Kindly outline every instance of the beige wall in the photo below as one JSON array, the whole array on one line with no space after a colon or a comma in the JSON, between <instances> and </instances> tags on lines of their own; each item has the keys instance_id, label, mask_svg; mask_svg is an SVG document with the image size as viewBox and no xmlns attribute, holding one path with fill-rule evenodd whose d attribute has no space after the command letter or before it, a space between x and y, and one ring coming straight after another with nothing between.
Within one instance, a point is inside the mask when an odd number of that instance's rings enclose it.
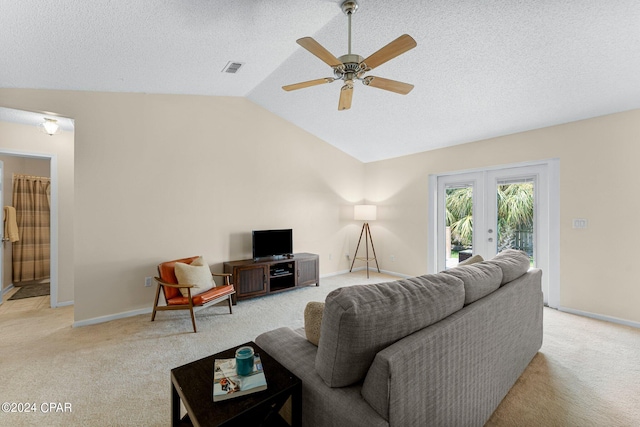
<instances>
[{"instance_id":1,"label":"beige wall","mask_svg":"<svg viewBox=\"0 0 640 427\"><path fill-rule=\"evenodd\" d=\"M74 257L73 250L74 246L73 233L74 201L74 137L73 132L62 132L52 137L42 132L36 127L0 121L0 152L6 152L47 156L52 157L56 163L58 174L58 254L58 282L57 299L58 303L71 303L74 299ZM3 103L4 99L2 90L0 90L0 105L9 106ZM5 178L5 185L12 180ZM50 163L49 159L44 163Z\"/></svg>"},{"instance_id":2,"label":"beige wall","mask_svg":"<svg viewBox=\"0 0 640 427\"><path fill-rule=\"evenodd\" d=\"M75 119L75 186L73 254L74 308L76 322L138 310L150 309L156 288L144 288L144 277L156 275L155 266L162 261L199 254L204 255L214 271L221 271L223 261L251 257L251 229L292 227L294 231L294 250L321 254L320 273L325 274L348 269L345 254L358 227L352 220L351 205L363 197L364 165L320 140L243 98L0 89L0 105L7 107L35 111L51 111Z\"/></svg>"},{"instance_id":3,"label":"beige wall","mask_svg":"<svg viewBox=\"0 0 640 427\"><path fill-rule=\"evenodd\" d=\"M47 177L50 177L50 160L39 159L20 156L8 155L0 155L0 159L3 163L3 175L2 179L3 185L3 206L13 206L13 202L12 179L14 174L22 174ZM12 283L12 243L8 242L3 242L2 262L2 290L8 288ZM27 126L22 126L24 134L30 134L33 129Z\"/></svg>"},{"instance_id":4,"label":"beige wall","mask_svg":"<svg viewBox=\"0 0 640 427\"><path fill-rule=\"evenodd\" d=\"M413 275L424 274L427 270L428 176L432 174L552 158L560 158L560 306L576 310L640 323L640 289L634 275L635 243L640 241L640 232L633 222L640 205L635 174L640 153L640 109L627 112L466 144L365 165L366 199L379 205L379 220L371 224L382 269ZM572 229L572 218L585 218L589 220L587 230ZM391 254L395 256L395 262L390 261Z\"/></svg>"},{"instance_id":5,"label":"beige wall","mask_svg":"<svg viewBox=\"0 0 640 427\"><path fill-rule=\"evenodd\" d=\"M144 277L154 275L158 261L203 253L214 270L221 271L223 261L249 257L251 229L293 227L295 250L321 254L321 274L343 271L350 267L343 254L352 253L361 226L352 220L352 205L364 198L379 205L379 220L371 225L382 269L409 275L423 274L427 268L428 174L553 158L560 158L560 266L560 305L568 308L638 322L640 318L636 305L640 295L632 275L636 227L621 228L638 209L633 172L639 157L640 114L638 110L367 164L361 163L245 99L239 98L0 89L0 106L37 111L52 111L75 119L75 191L66 191L61 204L61 222L73 220L73 232L61 229L61 287L64 266L73 271L63 277L75 285L75 321L150 308L154 290L143 286ZM571 229L571 218L588 218L590 227L584 231Z\"/></svg>"}]
</instances>

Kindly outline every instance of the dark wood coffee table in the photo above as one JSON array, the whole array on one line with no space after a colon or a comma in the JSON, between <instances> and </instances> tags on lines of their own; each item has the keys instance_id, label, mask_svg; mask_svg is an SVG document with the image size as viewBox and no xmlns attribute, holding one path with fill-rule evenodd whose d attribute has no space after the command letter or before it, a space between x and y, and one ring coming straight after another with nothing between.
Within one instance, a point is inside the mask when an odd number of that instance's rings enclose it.
<instances>
[{"instance_id":1,"label":"dark wood coffee table","mask_svg":"<svg viewBox=\"0 0 640 427\"><path fill-rule=\"evenodd\" d=\"M176 368L171 370L172 397L172 426L289 426L278 413L288 398L292 398L291 418L292 426L297 427L301 426L301 400L302 384L300 379L294 375L252 341ZM213 402L213 382L214 360L222 358L234 358L237 347L251 345L261 358L267 382L267 390L218 402ZM188 412L183 418L180 417L180 399Z\"/></svg>"}]
</instances>

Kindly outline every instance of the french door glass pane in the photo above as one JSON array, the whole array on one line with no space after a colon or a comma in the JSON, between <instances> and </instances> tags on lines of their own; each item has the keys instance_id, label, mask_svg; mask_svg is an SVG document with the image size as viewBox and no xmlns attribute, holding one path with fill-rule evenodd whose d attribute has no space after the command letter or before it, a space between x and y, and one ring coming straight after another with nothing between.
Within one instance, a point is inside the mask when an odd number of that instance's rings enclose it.
<instances>
[{"instance_id":1,"label":"french door glass pane","mask_svg":"<svg viewBox=\"0 0 640 427\"><path fill-rule=\"evenodd\" d=\"M530 256L531 266L535 265L534 254L534 179L519 179L521 180L499 181L497 187L497 236L495 244L498 253L506 249L516 249L524 251Z\"/></svg>"},{"instance_id":2,"label":"french door glass pane","mask_svg":"<svg viewBox=\"0 0 640 427\"><path fill-rule=\"evenodd\" d=\"M473 241L473 185L462 185L448 186L445 188L446 196L445 194L446 260L446 268L454 267L460 262L472 255Z\"/></svg>"}]
</instances>

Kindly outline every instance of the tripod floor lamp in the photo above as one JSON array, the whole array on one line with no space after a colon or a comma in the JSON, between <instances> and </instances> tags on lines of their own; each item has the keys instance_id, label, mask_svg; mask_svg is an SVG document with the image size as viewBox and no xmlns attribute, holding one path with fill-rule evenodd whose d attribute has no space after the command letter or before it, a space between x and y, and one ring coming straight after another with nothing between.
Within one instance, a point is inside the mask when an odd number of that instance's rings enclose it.
<instances>
[{"instance_id":1,"label":"tripod floor lamp","mask_svg":"<svg viewBox=\"0 0 640 427\"><path fill-rule=\"evenodd\" d=\"M365 221L363 225L362 229L355 253L350 270L351 273L356 259L366 261L367 278L369 278L369 262L375 261L378 272L380 273L380 271L377 260L368 221L376 220L377 214L377 207L374 205L354 205L354 219L357 220ZM365 236L365 258L357 257L359 248L363 235ZM371 243L371 247L373 254L372 258L369 257L369 240Z\"/></svg>"}]
</instances>

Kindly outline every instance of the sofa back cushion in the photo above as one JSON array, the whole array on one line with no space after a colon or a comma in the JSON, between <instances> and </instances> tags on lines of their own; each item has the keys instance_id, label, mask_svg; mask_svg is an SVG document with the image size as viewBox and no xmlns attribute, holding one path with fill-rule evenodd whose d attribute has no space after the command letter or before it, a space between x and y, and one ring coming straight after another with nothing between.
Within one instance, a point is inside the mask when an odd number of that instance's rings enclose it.
<instances>
[{"instance_id":1,"label":"sofa back cushion","mask_svg":"<svg viewBox=\"0 0 640 427\"><path fill-rule=\"evenodd\" d=\"M494 257L486 262L494 264L500 267L503 273L501 284L501 286L520 277L528 271L530 267L530 263L529 256L523 251L512 249L508 249L501 252Z\"/></svg>"},{"instance_id":2,"label":"sofa back cushion","mask_svg":"<svg viewBox=\"0 0 640 427\"><path fill-rule=\"evenodd\" d=\"M372 285L359 285L341 288L333 291L326 297L318 350L315 363L316 371L329 387L344 387L363 380L376 354L382 349L404 337L444 318L457 311L463 307L465 294L463 281L451 275L443 274L437 274Z\"/></svg>"},{"instance_id":3,"label":"sofa back cushion","mask_svg":"<svg viewBox=\"0 0 640 427\"><path fill-rule=\"evenodd\" d=\"M465 299L464 304L467 305L480 299L496 290L500 287L502 281L503 275L502 269L498 265L486 262L481 262L468 265L464 265L449 269L443 272L457 277L463 281L465 290Z\"/></svg>"}]
</instances>

